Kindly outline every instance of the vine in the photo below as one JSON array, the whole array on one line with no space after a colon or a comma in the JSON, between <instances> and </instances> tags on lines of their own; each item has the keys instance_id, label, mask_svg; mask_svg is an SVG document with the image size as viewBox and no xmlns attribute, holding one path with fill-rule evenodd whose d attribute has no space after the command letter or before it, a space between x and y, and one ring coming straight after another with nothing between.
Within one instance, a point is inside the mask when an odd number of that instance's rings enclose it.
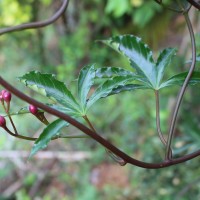
<instances>
[{"instance_id":1,"label":"vine","mask_svg":"<svg viewBox=\"0 0 200 200\"><path fill-rule=\"evenodd\" d=\"M0 126L8 133L14 137L22 139L36 141L31 152L30 157L47 146L50 141L61 138L80 138L86 136L80 135L61 135L60 130L67 127L71 124L102 145L115 161L117 161L120 165L124 165L128 163L142 168L155 169L162 168L181 163L194 158L200 155L200 150L190 154L177 158L173 158L172 143L178 113L187 85L200 83L200 72L194 71L196 60L196 51L195 40L192 26L189 18L188 13L192 5L200 10L200 4L196 1L188 0L188 6L179 0L175 0L180 9L167 8L179 13L183 13L190 35L192 47L192 61L189 72L177 74L165 81L163 79L164 73L172 58L175 55L176 49L172 48L163 49L155 63L151 51L147 45L142 42L140 38L130 35L116 36L102 42L111 47L117 51L130 61L130 65L135 71L131 71L120 68L112 67L107 67L97 68L93 65L88 65L82 68L79 75L77 86L78 95L76 98L65 85L65 84L59 81L51 74L43 74L35 71L29 72L18 79L27 86L43 94L49 99L54 99L58 104L44 104L24 94L11 85L0 76L0 84L6 89L1 91L0 96L0 101L6 114L12 125L14 132L7 128L5 117L0 116ZM156 108L156 123L158 135L166 150L165 158L159 163L148 163L137 160L131 157L112 144L97 132L87 116L87 112L92 105L100 99L126 91L133 91L139 89L148 90L153 90L155 94ZM10 112L11 93L30 104L29 108L24 108L23 113L31 113L47 126L38 138L33 138L21 135L17 131ZM160 124L159 90L174 85L182 85L177 98L177 102L174 110L167 139L164 138ZM61 16L68 6L69 0L64 0L60 9L49 19L44 21L25 24L0 30L0 35L11 32L34 28L40 28L51 24ZM47 112L59 118L50 124L46 119L43 112ZM92 86L96 83L98 79L100 83L92 94L88 95ZM155 2L160 4L161 6L165 6L162 0L155 0ZM85 121L88 127L78 121L81 118Z\"/></svg>"}]
</instances>

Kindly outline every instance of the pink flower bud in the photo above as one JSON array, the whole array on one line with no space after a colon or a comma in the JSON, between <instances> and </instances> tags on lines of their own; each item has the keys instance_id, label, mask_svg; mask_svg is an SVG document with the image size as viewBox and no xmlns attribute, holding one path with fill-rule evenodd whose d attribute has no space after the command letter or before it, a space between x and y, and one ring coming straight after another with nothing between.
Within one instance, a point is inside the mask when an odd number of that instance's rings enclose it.
<instances>
[{"instance_id":1,"label":"pink flower bud","mask_svg":"<svg viewBox=\"0 0 200 200\"><path fill-rule=\"evenodd\" d=\"M5 102L7 102L7 103L11 101L12 96L10 92L6 91L4 92L2 92L2 96Z\"/></svg>"},{"instance_id":2,"label":"pink flower bud","mask_svg":"<svg viewBox=\"0 0 200 200\"><path fill-rule=\"evenodd\" d=\"M2 97L4 93L7 92L6 90L3 90L1 91Z\"/></svg>"},{"instance_id":3,"label":"pink flower bud","mask_svg":"<svg viewBox=\"0 0 200 200\"><path fill-rule=\"evenodd\" d=\"M0 115L0 127L5 127L6 125L6 121L4 117Z\"/></svg>"},{"instance_id":4,"label":"pink flower bud","mask_svg":"<svg viewBox=\"0 0 200 200\"><path fill-rule=\"evenodd\" d=\"M38 112L38 108L37 107L33 105L29 105L29 109L30 113L33 113L31 114L36 115Z\"/></svg>"},{"instance_id":5,"label":"pink flower bud","mask_svg":"<svg viewBox=\"0 0 200 200\"><path fill-rule=\"evenodd\" d=\"M3 95L6 91L7 90L2 90L0 93L0 101L3 102L4 101L3 96Z\"/></svg>"}]
</instances>

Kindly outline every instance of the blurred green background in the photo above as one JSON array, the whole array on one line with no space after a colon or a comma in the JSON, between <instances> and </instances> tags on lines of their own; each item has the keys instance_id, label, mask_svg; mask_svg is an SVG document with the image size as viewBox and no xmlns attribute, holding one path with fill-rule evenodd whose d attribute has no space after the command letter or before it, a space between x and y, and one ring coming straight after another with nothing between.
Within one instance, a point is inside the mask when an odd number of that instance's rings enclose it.
<instances>
[{"instance_id":1,"label":"blurred green background","mask_svg":"<svg viewBox=\"0 0 200 200\"><path fill-rule=\"evenodd\" d=\"M129 68L129 64L115 52L95 40L105 39L118 34L133 34L138 36L153 49L155 57L162 48L171 46L179 49L177 56L167 70L168 78L176 72L186 71L190 65L184 63L191 58L190 39L182 16L165 9L157 4L152 0L92 0L71 0L68 8L64 15L52 25L42 29L24 31L7 34L0 37L0 74L19 89L32 96L42 101L42 97L25 88L16 78L31 70L37 70L43 72L56 74L57 78L63 81L73 89L73 83L82 67L89 63L94 63L98 66L112 66ZM33 159L27 161L27 155L34 143L12 138L0 129L0 200L6 199L27 200L95 200L101 199L110 200L171 200L175 199L188 200L200 199L200 179L199 158L174 166L165 169L153 170L142 169L134 166L128 165L121 167L109 157L104 148L91 139L85 139L59 140L51 142L46 150L37 154ZM89 116L98 132L108 139L119 148L135 158L148 162L160 162L164 155L164 149L156 133L155 118L155 98L151 91L139 91L124 93L101 100L91 109ZM180 156L198 150L200 145L199 122L200 113L199 98L199 85L188 89L181 108L173 146L175 156ZM59 8L61 1L45 0L36 1L32 0L0 0L0 27L5 27L48 18ZM175 87L161 91L161 124L163 132L167 132L171 114L179 88ZM17 128L22 135L37 136L44 127L31 115L13 116ZM195 9L191 9L190 15L195 32L200 34L200 15ZM14 97L11 107L12 112L17 111L27 104ZM198 55L200 52L200 35L196 34L197 47ZM174 1L166 0L165 5L174 6ZM70 127L69 132L74 133L79 132L76 128ZM48 120L53 120L52 116L47 116ZM4 113L1 107L0 113Z\"/></svg>"}]
</instances>

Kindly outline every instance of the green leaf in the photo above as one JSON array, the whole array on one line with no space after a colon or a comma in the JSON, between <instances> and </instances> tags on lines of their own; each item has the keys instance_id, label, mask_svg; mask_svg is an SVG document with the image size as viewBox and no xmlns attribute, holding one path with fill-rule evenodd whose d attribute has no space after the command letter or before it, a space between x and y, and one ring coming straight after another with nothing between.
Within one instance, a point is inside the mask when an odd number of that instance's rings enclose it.
<instances>
[{"instance_id":1,"label":"green leaf","mask_svg":"<svg viewBox=\"0 0 200 200\"><path fill-rule=\"evenodd\" d=\"M48 106L54 109L64 113L74 118L82 117L82 113L78 112L75 112L68 108L61 105L51 104L47 104Z\"/></svg>"},{"instance_id":2,"label":"green leaf","mask_svg":"<svg viewBox=\"0 0 200 200\"><path fill-rule=\"evenodd\" d=\"M108 40L102 41L106 44L110 46L119 52L123 55L124 55L130 60L131 66L135 69L139 76L141 76L144 83L145 82L153 88L157 87L156 86L156 75L155 64L152 56L152 52L147 45L142 42L141 39L132 35L126 35L122 36L117 36L112 38Z\"/></svg>"},{"instance_id":3,"label":"green leaf","mask_svg":"<svg viewBox=\"0 0 200 200\"><path fill-rule=\"evenodd\" d=\"M98 100L101 98L103 98L107 97L111 93L113 89L124 85L128 82L135 80L136 79L132 76L116 76L106 81L99 86L91 96L88 101L87 104L87 109Z\"/></svg>"},{"instance_id":4,"label":"green leaf","mask_svg":"<svg viewBox=\"0 0 200 200\"><path fill-rule=\"evenodd\" d=\"M74 112L79 112L80 109L78 104L75 99L71 93L67 88L64 83L59 81L51 74L43 74L39 72L35 71L33 71L26 74L21 77L18 79L32 89L54 100L70 109Z\"/></svg>"},{"instance_id":5,"label":"green leaf","mask_svg":"<svg viewBox=\"0 0 200 200\"><path fill-rule=\"evenodd\" d=\"M83 109L83 113L84 112L86 105L87 101L87 97L91 87L94 83L95 73L94 65L88 65L81 69L78 79L78 94L82 109Z\"/></svg>"},{"instance_id":6,"label":"green leaf","mask_svg":"<svg viewBox=\"0 0 200 200\"><path fill-rule=\"evenodd\" d=\"M171 61L172 56L175 55L176 51L176 49L174 48L166 48L168 49L164 49L160 54L157 61L156 66L156 72L157 84L156 84L158 89L159 88L161 80L162 80L164 73L164 72L166 68L169 64Z\"/></svg>"},{"instance_id":7,"label":"green leaf","mask_svg":"<svg viewBox=\"0 0 200 200\"><path fill-rule=\"evenodd\" d=\"M130 71L120 68L114 67L100 67L102 68L97 68L95 72L95 77L98 78L109 78L115 76L121 76L134 75L134 73Z\"/></svg>"},{"instance_id":8,"label":"green leaf","mask_svg":"<svg viewBox=\"0 0 200 200\"><path fill-rule=\"evenodd\" d=\"M130 6L129 0L125 0L121 1L122 0L118 0L112 1L114 0L108 0L106 5L105 12L110 14L111 12L115 17L119 17L126 13L128 10L129 12Z\"/></svg>"},{"instance_id":9,"label":"green leaf","mask_svg":"<svg viewBox=\"0 0 200 200\"><path fill-rule=\"evenodd\" d=\"M53 138L59 135L58 131L59 132L63 127L70 125L68 123L60 119L57 119L46 127L43 131L39 137L35 142L30 154L29 158L30 158L34 155L40 150L46 148L48 144L51 140Z\"/></svg>"},{"instance_id":10,"label":"green leaf","mask_svg":"<svg viewBox=\"0 0 200 200\"><path fill-rule=\"evenodd\" d=\"M147 86L136 84L128 84L123 86L118 86L118 87L113 89L109 94L108 96L114 95L122 92L128 91L132 91L138 89L150 89L146 87Z\"/></svg>"},{"instance_id":11,"label":"green leaf","mask_svg":"<svg viewBox=\"0 0 200 200\"><path fill-rule=\"evenodd\" d=\"M178 74L172 77L165 82L161 84L161 85L159 89L166 87L173 86L173 85L177 85L182 86L188 73L189 72L185 72ZM199 84L200 82L200 73L199 71L195 71L194 73L193 71L193 74L189 82L190 86L191 85Z\"/></svg>"}]
</instances>

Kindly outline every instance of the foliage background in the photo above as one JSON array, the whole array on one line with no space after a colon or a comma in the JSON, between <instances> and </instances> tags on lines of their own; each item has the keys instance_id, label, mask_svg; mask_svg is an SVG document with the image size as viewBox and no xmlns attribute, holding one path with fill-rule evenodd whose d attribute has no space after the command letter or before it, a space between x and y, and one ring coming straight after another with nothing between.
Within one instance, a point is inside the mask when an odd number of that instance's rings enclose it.
<instances>
[{"instance_id":1,"label":"foliage background","mask_svg":"<svg viewBox=\"0 0 200 200\"><path fill-rule=\"evenodd\" d=\"M87 0L81 1L75 0L70 2L67 12L55 24L43 29L25 31L8 34L0 38L1 49L0 54L0 73L9 81L28 94L42 100L42 98L18 83L16 78L31 70L36 70L56 74L58 78L70 85L77 76L82 66L89 63L95 63L99 66L113 66L129 68L128 63L113 51L94 40L105 39L114 35L123 34L133 34L143 38L155 52L159 52L163 47L175 46L179 48L178 56L167 70L169 76L177 72L185 71L190 66L183 63L191 57L188 34L185 26L183 17L162 8L153 1L131 0L109 0L105 1L97 0L92 1ZM0 199L15 199L19 200L40 199L86 200L101 199L115 200L122 199L181 199L200 199L200 174L198 166L198 158L170 168L157 170L148 170L128 165L121 167L110 158L102 147L91 139L79 139L56 141L51 143L47 149L51 154L51 159L44 159L39 155L27 162L27 158L22 156L22 151L29 152L33 143L12 138L0 130ZM138 91L134 93L125 93L102 100L90 111L90 117L97 130L119 147L134 157L148 162L159 161L163 155L164 151L155 131L155 108L154 95L149 91ZM199 96L198 92L199 86L187 89L187 94L183 103L176 132L176 138L174 144L174 148L176 155L186 154L197 149L200 143L198 118L200 114L198 102ZM0 26L3 27L48 18L59 8L60 2L48 0L33 1L15 0L1 0L0 5ZM170 110L173 106L179 88L175 87L161 92L161 115L162 129L166 133L170 118ZM23 115L14 118L15 122L20 133L37 136L43 127L32 115ZM58 154L75 156L80 150L85 156L90 151L90 158L86 159L82 156L77 161L59 158ZM200 33L199 14L194 9L190 12L195 32ZM11 109L16 111L26 103L14 98ZM197 34L197 48L200 43L200 36ZM75 128L71 127L69 132L78 132ZM173 6L173 0L164 2ZM52 121L52 117L47 115L48 119ZM55 156L54 152L59 152Z\"/></svg>"}]
</instances>

